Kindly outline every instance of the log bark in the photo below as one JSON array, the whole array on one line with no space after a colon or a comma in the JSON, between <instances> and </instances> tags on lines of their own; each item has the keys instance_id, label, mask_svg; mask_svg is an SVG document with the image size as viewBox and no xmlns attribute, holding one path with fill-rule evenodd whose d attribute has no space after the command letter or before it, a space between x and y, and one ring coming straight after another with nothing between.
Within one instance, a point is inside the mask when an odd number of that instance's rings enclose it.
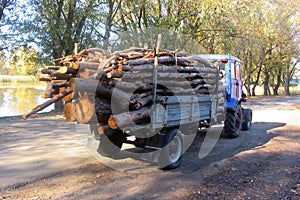
<instances>
[{"instance_id":1,"label":"log bark","mask_svg":"<svg viewBox=\"0 0 300 200\"><path fill-rule=\"evenodd\" d=\"M109 88L102 85L101 82L97 81L93 79L76 78L72 78L74 79L71 79L70 84L71 88L75 91L85 91L94 94L99 97L110 100L113 94L116 101L118 99L119 101L114 103L117 103L121 108L125 108L129 106L129 100L131 95L120 90L116 88Z\"/></svg>"},{"instance_id":2,"label":"log bark","mask_svg":"<svg viewBox=\"0 0 300 200\"><path fill-rule=\"evenodd\" d=\"M58 83L52 82L54 83L51 83L53 88L57 88L66 87L70 86L70 83L68 82L56 82Z\"/></svg>"},{"instance_id":3,"label":"log bark","mask_svg":"<svg viewBox=\"0 0 300 200\"><path fill-rule=\"evenodd\" d=\"M73 76L69 74L63 74L56 71L52 73L51 74L51 78L55 80L68 80L72 78Z\"/></svg>"},{"instance_id":4,"label":"log bark","mask_svg":"<svg viewBox=\"0 0 300 200\"><path fill-rule=\"evenodd\" d=\"M88 69L86 68L82 70L80 68L77 75L77 77L84 78L88 78L92 76L94 73L95 75L96 70Z\"/></svg>"},{"instance_id":5,"label":"log bark","mask_svg":"<svg viewBox=\"0 0 300 200\"><path fill-rule=\"evenodd\" d=\"M101 99L103 98L96 97L95 100L95 108L98 122L102 124L108 123L107 122L112 113L111 106L111 101L106 99Z\"/></svg>"},{"instance_id":6,"label":"log bark","mask_svg":"<svg viewBox=\"0 0 300 200\"><path fill-rule=\"evenodd\" d=\"M62 66L46 66L45 69L48 69L57 70Z\"/></svg>"},{"instance_id":7,"label":"log bark","mask_svg":"<svg viewBox=\"0 0 300 200\"><path fill-rule=\"evenodd\" d=\"M147 107L145 107L139 110L123 113L122 113L118 115L111 116L108 121L108 126L109 124L110 128L115 129L121 128L127 126L131 126L136 125L132 122L136 122L142 120L146 120L150 115L150 109Z\"/></svg>"},{"instance_id":8,"label":"log bark","mask_svg":"<svg viewBox=\"0 0 300 200\"><path fill-rule=\"evenodd\" d=\"M137 99L135 105L134 103L134 107L136 110L140 109L146 105L148 105L151 101L152 103L153 96L151 95L150 95Z\"/></svg>"},{"instance_id":9,"label":"log bark","mask_svg":"<svg viewBox=\"0 0 300 200\"><path fill-rule=\"evenodd\" d=\"M52 78L40 77L37 78L38 80L39 81L51 82L52 80Z\"/></svg>"},{"instance_id":10,"label":"log bark","mask_svg":"<svg viewBox=\"0 0 300 200\"><path fill-rule=\"evenodd\" d=\"M66 120L66 121L70 122L74 122L76 119L74 115L74 107L72 103L70 102L69 102L65 104L64 107L64 116Z\"/></svg>"},{"instance_id":11,"label":"log bark","mask_svg":"<svg viewBox=\"0 0 300 200\"><path fill-rule=\"evenodd\" d=\"M178 79L182 79L182 80L186 79L201 78L209 80L212 79L216 81L218 80L218 76L217 78L216 74L200 73L186 73L166 72L162 72L158 71L158 79L167 79L171 80ZM140 72L130 73L110 72L106 75L108 79L115 78L121 78L122 81L131 80L137 80L135 79L143 80L147 79L148 80L152 80L153 78L153 74L150 72Z\"/></svg>"},{"instance_id":12,"label":"log bark","mask_svg":"<svg viewBox=\"0 0 300 200\"><path fill-rule=\"evenodd\" d=\"M87 69L91 69L96 71L98 68L100 64L101 63L89 62L78 62L78 67L80 70Z\"/></svg>"},{"instance_id":13,"label":"log bark","mask_svg":"<svg viewBox=\"0 0 300 200\"><path fill-rule=\"evenodd\" d=\"M45 68L41 70L42 75L43 74L47 74L51 75L53 73L57 71L58 70Z\"/></svg>"}]
</instances>

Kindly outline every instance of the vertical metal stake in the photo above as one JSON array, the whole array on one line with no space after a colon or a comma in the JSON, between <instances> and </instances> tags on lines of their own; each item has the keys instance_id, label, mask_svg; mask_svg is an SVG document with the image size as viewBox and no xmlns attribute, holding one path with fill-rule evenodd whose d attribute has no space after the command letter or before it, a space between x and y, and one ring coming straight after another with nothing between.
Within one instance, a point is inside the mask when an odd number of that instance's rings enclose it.
<instances>
[{"instance_id":1,"label":"vertical metal stake","mask_svg":"<svg viewBox=\"0 0 300 200\"><path fill-rule=\"evenodd\" d=\"M152 112L152 124L153 126L156 120L155 118L156 106L157 94L156 96L157 90L157 82L158 68L157 70L158 64L158 59L159 51L161 43L161 34L159 34L157 40L157 45L155 51L155 56L153 72L153 96L154 110Z\"/></svg>"}]
</instances>

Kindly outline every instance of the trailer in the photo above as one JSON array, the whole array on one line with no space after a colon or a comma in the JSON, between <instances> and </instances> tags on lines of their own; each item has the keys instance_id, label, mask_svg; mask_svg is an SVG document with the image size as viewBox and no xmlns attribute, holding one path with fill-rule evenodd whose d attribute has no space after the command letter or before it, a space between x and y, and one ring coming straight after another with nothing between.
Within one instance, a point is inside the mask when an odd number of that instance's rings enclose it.
<instances>
[{"instance_id":1,"label":"trailer","mask_svg":"<svg viewBox=\"0 0 300 200\"><path fill-rule=\"evenodd\" d=\"M198 129L212 127L210 126L224 123L222 134L223 137L232 138L238 137L240 130L247 130L251 127L252 115L252 110L242 108L241 104L246 98L242 95L241 68L241 61L237 58L233 56L223 55L200 55L202 63L207 67L215 66L215 77L213 82L215 87L205 94L191 94L168 96L156 96L157 84L163 85L163 82L156 76L160 73L153 71L153 102L149 114L145 114L149 117L148 121L142 120L141 123L123 123L124 119L129 119L133 117L129 114L126 115L122 114L111 117L112 121L108 121L109 126L93 129L96 134L100 134L100 141L98 151L101 155L112 157L120 151L123 143L128 143L140 148L147 148L156 149L159 153L158 166L162 169L172 169L180 166L180 158L186 150L192 143L185 141L186 136L190 136L194 137L197 133ZM139 114L143 116L143 110ZM130 140L126 139L130 136ZM131 139L134 135L134 140Z\"/></svg>"}]
</instances>

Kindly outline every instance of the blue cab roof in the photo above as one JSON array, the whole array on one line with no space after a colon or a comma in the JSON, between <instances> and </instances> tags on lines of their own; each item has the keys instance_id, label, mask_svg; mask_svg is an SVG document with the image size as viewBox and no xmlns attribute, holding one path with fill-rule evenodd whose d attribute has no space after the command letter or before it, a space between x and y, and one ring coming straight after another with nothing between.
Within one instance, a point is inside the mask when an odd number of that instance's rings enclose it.
<instances>
[{"instance_id":1,"label":"blue cab roof","mask_svg":"<svg viewBox=\"0 0 300 200\"><path fill-rule=\"evenodd\" d=\"M228 58L228 60L234 60L240 62L242 61L240 59L236 57L231 55L221 54L200 54L199 56L205 59L210 60L220 60L222 58Z\"/></svg>"}]
</instances>

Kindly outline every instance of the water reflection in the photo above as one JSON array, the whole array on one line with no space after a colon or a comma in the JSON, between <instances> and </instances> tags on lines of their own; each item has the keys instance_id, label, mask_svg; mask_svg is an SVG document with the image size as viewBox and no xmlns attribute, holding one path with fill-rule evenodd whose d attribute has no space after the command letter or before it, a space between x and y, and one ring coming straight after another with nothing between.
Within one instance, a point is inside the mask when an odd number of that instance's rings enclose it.
<instances>
[{"instance_id":1,"label":"water reflection","mask_svg":"<svg viewBox=\"0 0 300 200\"><path fill-rule=\"evenodd\" d=\"M4 88L0 88L0 117L6 116L10 116L21 115L28 112L33 108L42 103L48 100L49 99L41 99L40 95L44 89L43 87L12 87L10 88L6 87L2 87ZM43 112L47 112L52 110L54 109L54 105L52 105L47 108L43 110Z\"/></svg>"}]
</instances>

